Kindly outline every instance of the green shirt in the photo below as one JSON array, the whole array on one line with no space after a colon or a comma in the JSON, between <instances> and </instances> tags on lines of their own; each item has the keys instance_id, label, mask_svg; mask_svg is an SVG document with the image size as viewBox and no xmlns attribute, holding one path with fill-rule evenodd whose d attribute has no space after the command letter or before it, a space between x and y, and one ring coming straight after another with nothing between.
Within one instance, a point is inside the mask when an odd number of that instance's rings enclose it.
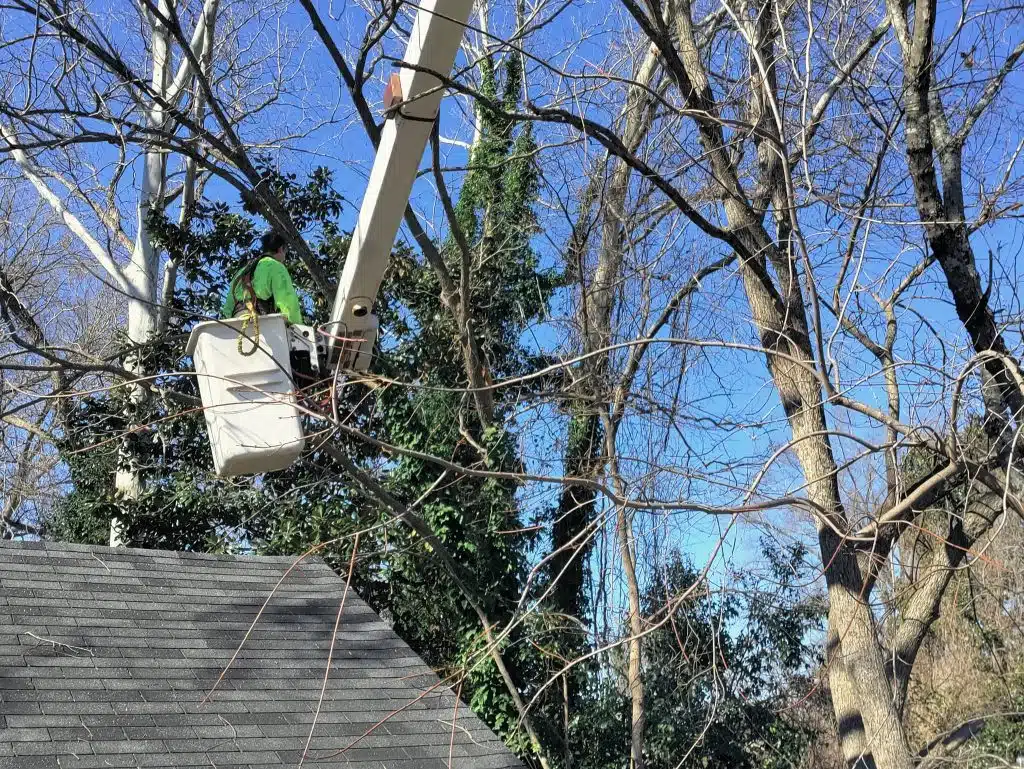
<instances>
[{"instance_id":1,"label":"green shirt","mask_svg":"<svg viewBox=\"0 0 1024 769\"><path fill-rule=\"evenodd\" d=\"M300 304L287 268L273 257L265 256L259 261L252 274L252 288L259 300L272 300L278 312L284 315L291 324L303 324L303 318ZM244 268L233 277L221 309L222 317L229 318L234 316L237 303L247 300L248 292L241 278Z\"/></svg>"}]
</instances>

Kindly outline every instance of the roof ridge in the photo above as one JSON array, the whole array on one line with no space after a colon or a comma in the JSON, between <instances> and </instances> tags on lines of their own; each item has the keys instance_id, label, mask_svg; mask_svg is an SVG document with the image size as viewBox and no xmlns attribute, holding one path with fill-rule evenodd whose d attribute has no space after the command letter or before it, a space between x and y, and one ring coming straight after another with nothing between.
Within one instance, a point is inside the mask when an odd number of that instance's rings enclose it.
<instances>
[{"instance_id":1,"label":"roof ridge","mask_svg":"<svg viewBox=\"0 0 1024 769\"><path fill-rule=\"evenodd\" d=\"M142 555L151 558L173 558L233 562L245 561L272 564L290 564L299 560L300 556L279 555L275 556L248 553L226 554L133 547L114 547L63 542L52 540L0 540L0 547L33 551L84 553L92 554L98 557L100 553ZM303 563L328 566L320 555L309 555L302 559Z\"/></svg>"}]
</instances>

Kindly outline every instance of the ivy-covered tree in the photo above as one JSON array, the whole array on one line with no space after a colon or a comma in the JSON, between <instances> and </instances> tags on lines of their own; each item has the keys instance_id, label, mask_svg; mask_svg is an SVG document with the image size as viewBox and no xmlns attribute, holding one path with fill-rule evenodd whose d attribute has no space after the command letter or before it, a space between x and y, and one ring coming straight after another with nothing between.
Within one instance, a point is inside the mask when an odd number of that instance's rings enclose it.
<instances>
[{"instance_id":1,"label":"ivy-covered tree","mask_svg":"<svg viewBox=\"0 0 1024 769\"><path fill-rule=\"evenodd\" d=\"M439 250L450 272L460 276L461 303L469 316L458 320L443 306L437 273L406 257L395 260L386 283L382 322L404 331L381 359L381 370L397 379L417 379L417 389L384 388L377 399L377 412L393 442L467 465L512 473L521 471L514 407L524 390L510 388L497 391L488 414L463 391L469 383L459 345L464 334L474 334L491 377L511 378L535 370L538 360L520 341L526 328L542 318L557 277L542 268L532 242L536 229L533 207L537 193L536 150L529 125L518 125L478 104L479 136L469 155L469 166L453 210L455 229ZM426 461L400 456L389 473L389 485L402 499L418 499L429 493L419 512L473 578L487 615L501 627L509 622L524 586L533 537L524 531L530 511L521 508L520 484L514 480L467 479L433 489L441 471ZM443 568L418 556L392 558L380 575L388 590L396 629L435 666L471 670L466 691L472 708L518 748L527 749L517 713L493 664L483 653L479 621ZM481 89L513 112L523 87L519 57L490 55L480 59ZM513 630L503 654L525 692L543 682L548 668L530 644L521 643L521 631ZM396 552L412 545L403 531L390 544Z\"/></svg>"},{"instance_id":2,"label":"ivy-covered tree","mask_svg":"<svg viewBox=\"0 0 1024 769\"><path fill-rule=\"evenodd\" d=\"M69 462L73 489L49 525L53 533L81 541L102 542L111 516L121 519L123 542L136 546L204 550L245 548L267 553L299 553L318 543L340 540L323 554L336 566L347 561L353 532L363 531L357 587L374 608L390 617L399 633L437 670L468 674L461 689L475 710L516 748L527 750L506 686L485 653L479 619L448 573L421 542L364 494L315 443L304 459L284 471L264 475L258 482L215 479L202 414L179 403L199 394L181 354L186 333L193 322L215 316L230 276L252 256L261 227L251 210L201 201L186 230L157 215L150 226L160 244L180 265L174 312L181 333L156 341L148 352L151 370L165 372L159 384L180 399L146 400L132 422L148 426L130 437L140 459L143 493L131 505L114 508L106 467L127 424L118 392L103 393L81 403L62 445ZM466 390L467 374L458 357L461 330L442 306L436 273L400 247L394 252L376 309L383 327L374 370L391 380L417 383L417 387L347 385L339 389L337 408L346 425L389 444L496 470L520 471L513 405L524 391L509 389L498 394L485 419L458 390ZM440 246L444 258L455 272L465 274L463 302L492 377L528 372L536 361L520 340L525 329L542 316L555 282L531 246L536 179L531 131L481 113L481 133L456 205L456 222L470 253L461 252L454 236ZM524 584L532 541L520 505L519 482L465 478L435 486L440 471L428 462L386 455L361 440L335 435L332 444L366 466L384 467L387 488L400 500L423 499L419 512L453 555L493 622L509 623ZM322 272L335 274L345 258L349 239L336 224L342 203L328 171L318 170L303 182L266 164L264 177L315 254ZM504 654L514 676L527 692L544 671L530 645L517 643L514 633ZM288 265L314 325L326 322L331 299L319 292L308 270L299 263ZM521 84L518 60L511 56L499 66L504 99L515 99ZM493 60L482 64L488 88L500 89Z\"/></svg>"}]
</instances>

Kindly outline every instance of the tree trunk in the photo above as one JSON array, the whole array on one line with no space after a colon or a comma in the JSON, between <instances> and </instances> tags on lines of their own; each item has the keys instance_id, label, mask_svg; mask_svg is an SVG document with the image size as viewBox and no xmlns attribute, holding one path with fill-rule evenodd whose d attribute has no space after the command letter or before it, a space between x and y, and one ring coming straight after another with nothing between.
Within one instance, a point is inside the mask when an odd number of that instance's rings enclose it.
<instances>
[{"instance_id":1,"label":"tree trunk","mask_svg":"<svg viewBox=\"0 0 1024 769\"><path fill-rule=\"evenodd\" d=\"M646 765L644 750L646 734L646 715L643 673L643 646L642 641L643 625L641 597L636 569L635 546L630 512L621 504L616 506L616 538L627 587L629 636L626 647L628 652L627 681L631 707L630 722L630 769L643 769ZM619 472L616 429L605 406L601 406L601 419L604 430L609 473L616 493L625 498L626 490Z\"/></svg>"},{"instance_id":2,"label":"tree trunk","mask_svg":"<svg viewBox=\"0 0 1024 769\"><path fill-rule=\"evenodd\" d=\"M825 662L836 724L838 740L846 765L852 769L875 769L876 765L872 754L868 746L867 737L859 706L859 697L850 671L842 652L838 629L829 623L826 644L826 658Z\"/></svg>"},{"instance_id":3,"label":"tree trunk","mask_svg":"<svg viewBox=\"0 0 1024 769\"><path fill-rule=\"evenodd\" d=\"M572 404L563 472L580 477L594 479L610 461L613 478L619 478L615 462L615 435L608 411L614 388L608 380L610 363L608 354L599 352L613 342L612 324L629 226L626 211L632 169L625 162L614 162L600 204L601 240L593 278L588 285L580 269L581 299L579 312L584 352L591 355L580 368L582 397ZM585 573L592 534L596 494L591 490L568 485L561 492L557 519L552 530L552 556L548 570L556 584L552 595L556 609L572 616L582 617ZM629 517L621 506L616 515L616 536L628 588L630 638L628 645L629 659L628 682L631 704L631 769L644 769L645 714L642 669L641 609ZM658 71L659 54L655 46L649 46L638 68L634 84L630 85L622 112L624 140L632 152L639 146L651 128L653 100L649 89ZM602 434L606 457L601 457Z\"/></svg>"},{"instance_id":4,"label":"tree trunk","mask_svg":"<svg viewBox=\"0 0 1024 769\"><path fill-rule=\"evenodd\" d=\"M137 204L138 218L135 246L124 274L134 294L128 298L128 316L127 337L132 348L125 360L125 368L140 378L146 375L143 348L157 328L159 259L149 231L149 217L152 210L159 206L164 189L165 171L165 154L155 147L150 147L144 155L142 183ZM142 491L140 471L129 431L119 446L117 470L115 476L115 492L120 504L128 506L140 497ZM167 89L170 62L169 34L163 23L151 16L153 73L151 86L154 92L162 97ZM130 384L128 402L125 408L125 419L130 431L135 427L138 411L146 397L146 389L138 383ZM154 99L147 112L147 127L155 133L163 129L165 121L164 111L159 99ZM121 529L118 519L112 519L110 531L110 546L119 546ZM170 18L172 11L170 0L159 0L160 14Z\"/></svg>"},{"instance_id":5,"label":"tree trunk","mask_svg":"<svg viewBox=\"0 0 1024 769\"><path fill-rule=\"evenodd\" d=\"M583 617L586 612L586 589L587 557L591 547L592 535L588 530L593 521L597 494L593 489L580 486L565 486L560 493L558 509L552 527L552 553L548 563L548 571L552 579L551 604L555 610L572 617ZM578 403L573 405L567 430L568 436L563 462L565 475L590 479L594 476L602 451L602 436L597 414Z\"/></svg>"},{"instance_id":6,"label":"tree trunk","mask_svg":"<svg viewBox=\"0 0 1024 769\"><path fill-rule=\"evenodd\" d=\"M906 154L918 210L929 245L945 276L958 316L968 333L976 353L993 352L1009 358L1009 350L998 328L988 300L988 291L983 289L968 231L963 191L961 156L966 134L952 135L938 93L934 92L933 38L936 13L935 0L924 0L914 6L915 22L911 30L899 0L888 0L889 13L903 52L906 123ZM991 356L984 363L989 379L999 391L1013 420L1019 420L1024 409L1024 395L1017 386L1006 362ZM941 192L935 165L937 153L941 168L943 188ZM969 130L971 123L966 121L964 130Z\"/></svg>"},{"instance_id":7,"label":"tree trunk","mask_svg":"<svg viewBox=\"0 0 1024 769\"><path fill-rule=\"evenodd\" d=\"M586 234L590 223L581 228L570 247L569 261L577 269L581 290L578 317L584 354L597 353L612 342L612 325L628 223L624 214L632 170L625 162L604 162L596 169L583 196L581 219L588 218L593 205L599 206L594 222L600 222L601 239L593 279L586 281ZM586 612L586 579L589 553L592 548L597 494L592 488L568 485L562 488L551 534L551 555L546 568L551 580L551 608L570 617L584 618ZM606 415L613 388L608 380L609 360L607 353L592 355L579 367L578 398L572 402L562 466L565 476L595 479L605 467L609 434L602 427L602 413ZM631 766L642 767L645 726L641 666L641 641L635 628L639 626L639 591L632 548L622 537L627 536L625 511L619 511L616 526L618 544L630 591L629 689L632 709ZM626 144L633 150L640 145L650 128L652 99L649 89L657 73L659 58L657 50L651 45L638 65L634 84L630 86L621 116ZM579 631L570 629L566 635L567 652L575 656L582 641ZM576 680L566 680L566 700L576 701ZM611 168L606 182L602 177Z\"/></svg>"},{"instance_id":8,"label":"tree trunk","mask_svg":"<svg viewBox=\"0 0 1024 769\"><path fill-rule=\"evenodd\" d=\"M901 622L896 631L888 661L896 705L901 715L906 703L907 691L914 662L927 633L939 616L942 601L952 577L978 539L991 529L1002 513L1003 503L999 494L980 489L971 495L971 503L963 518L950 515L949 530L943 542L937 543L930 559L920 567L920 575L913 588L913 592L901 614Z\"/></svg>"},{"instance_id":9,"label":"tree trunk","mask_svg":"<svg viewBox=\"0 0 1024 769\"><path fill-rule=\"evenodd\" d=\"M764 230L763 217L752 208L727 149L710 84L695 41L689 2L670 3L679 57L666 65L681 93L689 95L689 106L705 116L697 119L700 138L720 188L729 229L741 260L741 273L753 321L759 331L768 367L791 429L794 450L807 485L807 495L821 513L817 521L820 553L829 597L829 627L844 664L831 669L830 676L850 676L833 687L833 704L838 719L855 720L857 712L864 721L868 748L857 762L868 767L872 761L882 769L911 769L912 764L901 722L894 706L873 615L866 599L867 588L854 550L839 533L849 528L839 492L838 471L828 436L822 396L796 266L788 250L788 237L781 249ZM773 177L762 180L776 197L781 180ZM767 270L773 264L783 285L780 292ZM787 194L781 211L793 210ZM858 702L845 701L854 694ZM848 734L858 736L856 727ZM849 746L843 752L849 758Z\"/></svg>"},{"instance_id":10,"label":"tree trunk","mask_svg":"<svg viewBox=\"0 0 1024 769\"><path fill-rule=\"evenodd\" d=\"M184 161L184 178L182 184L180 209L178 225L183 228L188 228L200 186L197 160L189 155ZM163 335L167 330L171 315L178 265L174 259L168 257L164 270L160 300L156 323L156 332ZM203 12L204 27L201 53L198 60L202 75L208 77L211 69L214 43L215 22L220 0L207 0ZM203 125L207 111L206 94L196 81L194 90L191 117L195 125Z\"/></svg>"},{"instance_id":11,"label":"tree trunk","mask_svg":"<svg viewBox=\"0 0 1024 769\"><path fill-rule=\"evenodd\" d=\"M838 532L848 527L839 492L837 466L829 443L819 382L813 371L814 363L803 313L794 315L792 302L786 305L789 312L780 312L780 302L768 294L760 271L743 266L744 285L755 323L760 330L769 368L791 428L796 456L807 484L807 495L828 520L817 520L820 552L829 598L828 629L833 642L838 639L839 664L830 669L834 712L849 742L843 745L844 756L852 766L877 766L881 769L911 769L912 763L900 718L894 706L874 617L867 602L867 587L854 549ZM766 253L775 247L752 218L754 213L744 205L726 202L730 223L737 223L751 253ZM866 730L867 745L862 744L858 713Z\"/></svg>"}]
</instances>

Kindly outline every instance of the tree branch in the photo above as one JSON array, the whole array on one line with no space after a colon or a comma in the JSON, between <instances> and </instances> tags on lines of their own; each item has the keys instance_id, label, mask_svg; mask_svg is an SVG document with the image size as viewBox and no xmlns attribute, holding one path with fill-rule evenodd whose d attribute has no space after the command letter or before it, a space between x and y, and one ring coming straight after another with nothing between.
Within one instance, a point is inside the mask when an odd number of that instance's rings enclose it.
<instances>
[{"instance_id":1,"label":"tree branch","mask_svg":"<svg viewBox=\"0 0 1024 769\"><path fill-rule=\"evenodd\" d=\"M16 135L11 128L0 122L0 135L8 146L8 150L24 176L34 187L42 199L48 203L69 229L83 244L116 284L121 291L131 298L142 301L144 297L139 296L121 268L111 257L107 251L85 227L81 222L49 188L43 180L34 163L18 145Z\"/></svg>"},{"instance_id":2,"label":"tree branch","mask_svg":"<svg viewBox=\"0 0 1024 769\"><path fill-rule=\"evenodd\" d=\"M484 632L488 652L499 672L529 737L532 746L543 765L548 763L530 712L526 707L518 688L500 652L498 639L495 634L495 627L483 608L484 603L463 577L462 570L446 546L434 533L426 521L394 497L370 475L361 469L340 450L326 443L321 448L357 482L362 490L382 504L394 517L407 526L430 546L431 552L443 565L479 619Z\"/></svg>"}]
</instances>

